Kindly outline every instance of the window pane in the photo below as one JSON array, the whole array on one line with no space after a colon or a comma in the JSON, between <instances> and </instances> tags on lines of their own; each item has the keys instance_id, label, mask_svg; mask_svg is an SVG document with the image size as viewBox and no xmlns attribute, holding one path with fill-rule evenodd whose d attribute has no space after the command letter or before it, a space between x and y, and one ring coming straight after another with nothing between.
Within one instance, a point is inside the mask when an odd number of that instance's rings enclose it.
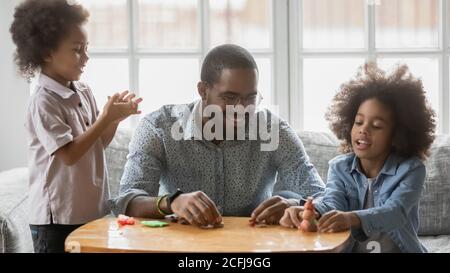
<instances>
[{"instance_id":1,"label":"window pane","mask_svg":"<svg viewBox=\"0 0 450 273\"><path fill-rule=\"evenodd\" d=\"M214 0L209 1L210 11L210 27L211 47L225 43L233 43L238 44L246 48L257 49L266 49L271 48L271 10L272 1L268 0Z\"/></svg>"},{"instance_id":2,"label":"window pane","mask_svg":"<svg viewBox=\"0 0 450 273\"><path fill-rule=\"evenodd\" d=\"M139 76L140 80L139 87L140 93L144 100L141 108L145 114L156 110L162 106L168 104L178 104L189 103L200 98L197 92L197 84L200 77L199 60L196 58L172 58L168 59L160 58L153 58L149 59L141 59L140 62Z\"/></svg>"},{"instance_id":3,"label":"window pane","mask_svg":"<svg viewBox=\"0 0 450 273\"><path fill-rule=\"evenodd\" d=\"M199 25L198 0L139 0L139 25L138 27L139 31L138 44L140 48L157 49L195 49L199 47Z\"/></svg>"},{"instance_id":4,"label":"window pane","mask_svg":"<svg viewBox=\"0 0 450 273\"><path fill-rule=\"evenodd\" d=\"M379 0L379 4L375 5L376 13L376 46L382 48L421 48L438 47L438 22L439 18L438 13L439 0Z\"/></svg>"},{"instance_id":5,"label":"window pane","mask_svg":"<svg viewBox=\"0 0 450 273\"><path fill-rule=\"evenodd\" d=\"M303 112L304 130L311 131L329 131L327 122L325 119L325 115L327 108L331 103L333 97L339 90L340 85L356 75L358 69L366 61L362 58L347 58L345 59L331 58L304 59L304 76L303 80L304 90Z\"/></svg>"},{"instance_id":6,"label":"window pane","mask_svg":"<svg viewBox=\"0 0 450 273\"><path fill-rule=\"evenodd\" d=\"M272 97L272 72L271 59L269 58L256 58L255 60L257 63L259 71L258 92L262 95L263 99L261 103L261 106L265 107L269 107L273 102Z\"/></svg>"},{"instance_id":7,"label":"window pane","mask_svg":"<svg viewBox=\"0 0 450 273\"><path fill-rule=\"evenodd\" d=\"M90 86L94 95L99 111L102 112L103 108L107 101L107 97L119 92L129 90L129 73L128 60L123 58L91 58L86 67L85 71L82 75L81 80ZM120 123L120 127L131 127L131 119L129 118Z\"/></svg>"},{"instance_id":8,"label":"window pane","mask_svg":"<svg viewBox=\"0 0 450 273\"><path fill-rule=\"evenodd\" d=\"M448 33L450 33L450 5L447 5L447 22L448 20L447 25L447 33ZM448 41L449 43L448 44L450 48L450 35L448 34L447 34L448 36L449 41Z\"/></svg>"},{"instance_id":9,"label":"window pane","mask_svg":"<svg viewBox=\"0 0 450 273\"><path fill-rule=\"evenodd\" d=\"M363 48L364 46L364 0L303 0L303 47L309 49Z\"/></svg>"},{"instance_id":10,"label":"window pane","mask_svg":"<svg viewBox=\"0 0 450 273\"><path fill-rule=\"evenodd\" d=\"M399 64L407 64L411 72L414 76L422 79L423 85L427 95L429 101L434 110L438 113L439 109L439 62L437 58L379 58L377 61L379 67L385 70L390 71ZM437 125L438 123L439 116L437 117Z\"/></svg>"},{"instance_id":11,"label":"window pane","mask_svg":"<svg viewBox=\"0 0 450 273\"><path fill-rule=\"evenodd\" d=\"M90 45L91 48L126 48L128 41L128 18L127 13L126 0L82 0L81 2L88 10L90 14L87 26Z\"/></svg>"},{"instance_id":12,"label":"window pane","mask_svg":"<svg viewBox=\"0 0 450 273\"><path fill-rule=\"evenodd\" d=\"M107 101L107 97L113 95L114 93L129 90L129 74L128 61L127 59L91 58L86 67L85 71L82 75L81 80L90 86L94 95L100 111L102 111L103 107Z\"/></svg>"}]
</instances>

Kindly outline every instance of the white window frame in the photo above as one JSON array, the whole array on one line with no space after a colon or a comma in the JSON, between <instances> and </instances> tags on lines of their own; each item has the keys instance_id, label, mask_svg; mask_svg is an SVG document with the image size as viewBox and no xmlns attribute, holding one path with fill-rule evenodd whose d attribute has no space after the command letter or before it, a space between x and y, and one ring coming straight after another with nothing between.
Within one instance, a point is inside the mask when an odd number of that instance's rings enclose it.
<instances>
[{"instance_id":1,"label":"white window frame","mask_svg":"<svg viewBox=\"0 0 450 273\"><path fill-rule=\"evenodd\" d=\"M361 57L374 62L378 58L387 56L404 57L433 57L438 59L439 65L439 107L436 111L439 117L438 132L448 134L450 125L449 108L450 104L449 85L449 61L450 53L449 49L448 20L448 16L447 11L450 0L439 0L438 17L439 15L439 47L435 49L424 48L410 49L377 49L375 45L375 10L376 0L366 0L365 11L365 49L333 50L314 50L302 48L302 6L303 0L289 0L289 55L290 89L289 119L293 127L298 130L304 130L303 114L304 92L302 82L303 73L302 60L309 57Z\"/></svg>"},{"instance_id":2,"label":"white window frame","mask_svg":"<svg viewBox=\"0 0 450 273\"><path fill-rule=\"evenodd\" d=\"M139 60L147 57L160 58L183 57L197 57L201 62L208 52L210 43L209 30L209 0L198 0L200 44L199 50L166 50L162 51L152 50L145 50L139 49L137 43L139 18L138 5L138 1L132 0L127 0L127 12L129 36L127 49L110 49L92 48L89 53L91 58L124 58L128 59L129 67L129 82L130 90L140 96L139 83ZM279 105L279 115L287 120L289 116L288 98L289 94L288 90L289 86L288 58L288 22L286 14L288 13L288 0L271 0L272 3L271 8L272 17L271 26L271 47L267 50L255 50L249 49L252 54L255 58L270 58L272 66L272 84L271 88L272 94L273 104ZM132 117L131 122L132 127L136 126L138 121L138 117ZM200 79L200 70L198 76ZM277 92L274 90L282 90Z\"/></svg>"},{"instance_id":3,"label":"white window frame","mask_svg":"<svg viewBox=\"0 0 450 273\"><path fill-rule=\"evenodd\" d=\"M439 65L439 109L437 109L439 117L439 133L449 133L450 128L449 59L450 55L449 44L447 8L450 0L439 0L439 48L433 49L376 49L375 44L375 8L376 0L362 0L367 2L365 6L365 48L361 49L337 50L321 50L302 49L302 30L301 9L303 0L272 0L272 27L271 32L272 48L268 50L250 50L255 58L264 57L271 59L272 67L272 103L278 105L279 115L286 120L297 130L304 130L303 118L304 100L302 59L310 57L333 57L337 58L354 57L364 58L366 60L375 60L379 57L391 56L400 57L434 57L438 59ZM199 0L198 7L200 14L199 21L200 45L199 50L176 50L154 51L139 50L137 45L138 25L138 3L134 0L127 0L127 8L129 29L128 48L115 50L92 49L89 55L94 58L127 58L129 63L129 79L130 89L139 95L139 59L153 57L160 58L183 57L195 57L202 61L209 50L210 39L209 34L209 0ZM136 125L137 119L135 116L132 120L132 126Z\"/></svg>"}]
</instances>

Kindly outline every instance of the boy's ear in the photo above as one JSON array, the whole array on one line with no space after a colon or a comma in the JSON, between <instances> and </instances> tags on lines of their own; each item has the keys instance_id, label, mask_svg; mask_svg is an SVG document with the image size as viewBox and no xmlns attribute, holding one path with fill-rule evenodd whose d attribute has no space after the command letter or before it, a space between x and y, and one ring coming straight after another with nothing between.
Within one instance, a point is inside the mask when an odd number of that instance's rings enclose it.
<instances>
[{"instance_id":1,"label":"boy's ear","mask_svg":"<svg viewBox=\"0 0 450 273\"><path fill-rule=\"evenodd\" d=\"M199 82L198 82L197 86L198 92L203 101L206 101L207 97L207 91L208 87L206 82L201 81Z\"/></svg>"}]
</instances>

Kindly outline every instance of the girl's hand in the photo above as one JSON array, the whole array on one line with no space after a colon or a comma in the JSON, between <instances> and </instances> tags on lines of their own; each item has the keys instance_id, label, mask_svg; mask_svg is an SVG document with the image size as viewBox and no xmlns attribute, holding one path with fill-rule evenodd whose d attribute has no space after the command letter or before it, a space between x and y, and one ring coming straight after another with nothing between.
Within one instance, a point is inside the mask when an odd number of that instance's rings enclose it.
<instances>
[{"instance_id":1,"label":"girl's hand","mask_svg":"<svg viewBox=\"0 0 450 273\"><path fill-rule=\"evenodd\" d=\"M108 101L104 107L103 113L109 122L117 124L131 115L135 114L139 114L142 112L138 110L139 103L142 102L142 98L134 99L136 96L135 94L128 91L125 91L120 94L116 93L111 97L108 98Z\"/></svg>"},{"instance_id":2,"label":"girl's hand","mask_svg":"<svg viewBox=\"0 0 450 273\"><path fill-rule=\"evenodd\" d=\"M353 212L345 212L334 210L323 215L320 219L318 224L320 232L338 232L342 231L347 230L353 227L359 227L360 223L359 217Z\"/></svg>"}]
</instances>

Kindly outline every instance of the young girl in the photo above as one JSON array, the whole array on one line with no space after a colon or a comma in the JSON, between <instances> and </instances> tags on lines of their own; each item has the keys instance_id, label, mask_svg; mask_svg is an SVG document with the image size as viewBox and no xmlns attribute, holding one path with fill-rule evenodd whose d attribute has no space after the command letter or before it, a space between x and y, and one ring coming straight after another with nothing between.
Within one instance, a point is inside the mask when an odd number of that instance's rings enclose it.
<instances>
[{"instance_id":1,"label":"young girl","mask_svg":"<svg viewBox=\"0 0 450 273\"><path fill-rule=\"evenodd\" d=\"M435 127L434 112L428 105L421 81L413 77L406 66L400 66L391 75L387 75L373 64L366 64L360 71L355 79L343 84L339 93L335 96L327 115L331 128L339 139L343 141L343 151L348 153L337 157L330 161L326 190L321 200L317 199L314 203L320 232L338 232L350 228L353 240L348 250L355 252L427 252L416 236L419 225L418 207L426 171L422 162L428 154L429 148L434 139L434 131ZM303 207L291 207L286 210L280 224L287 227L298 227L302 216Z\"/></svg>"},{"instance_id":2,"label":"young girl","mask_svg":"<svg viewBox=\"0 0 450 273\"><path fill-rule=\"evenodd\" d=\"M88 60L87 51L88 41L84 28L89 13L81 6L65 0L26 0L16 8L12 25L10 31L17 48L15 59L21 73L29 80L36 72L40 72L38 84L29 104L26 125L29 136L29 164L30 174L29 189L30 211L30 224L35 252L63 252L65 239L69 233L82 224L108 214L107 200L109 196L104 150L113 138L119 122L131 115L140 113L137 108L142 99L135 99L135 95L127 91L110 97L100 116L90 87L78 81Z\"/></svg>"}]
</instances>

